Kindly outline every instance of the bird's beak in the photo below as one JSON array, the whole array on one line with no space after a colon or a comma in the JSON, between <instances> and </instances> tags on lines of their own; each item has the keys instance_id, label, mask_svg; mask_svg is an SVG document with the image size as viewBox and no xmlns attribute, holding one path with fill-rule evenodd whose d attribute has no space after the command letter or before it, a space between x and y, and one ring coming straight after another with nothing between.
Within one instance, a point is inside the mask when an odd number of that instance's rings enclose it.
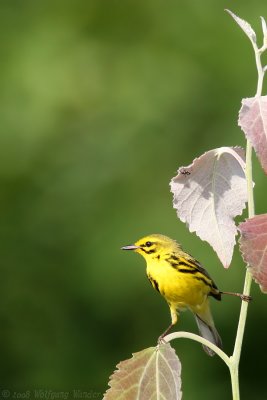
<instances>
[{"instance_id":1,"label":"bird's beak","mask_svg":"<svg viewBox=\"0 0 267 400\"><path fill-rule=\"evenodd\" d=\"M135 250L141 248L139 246L133 245L128 245L121 248L123 250Z\"/></svg>"}]
</instances>

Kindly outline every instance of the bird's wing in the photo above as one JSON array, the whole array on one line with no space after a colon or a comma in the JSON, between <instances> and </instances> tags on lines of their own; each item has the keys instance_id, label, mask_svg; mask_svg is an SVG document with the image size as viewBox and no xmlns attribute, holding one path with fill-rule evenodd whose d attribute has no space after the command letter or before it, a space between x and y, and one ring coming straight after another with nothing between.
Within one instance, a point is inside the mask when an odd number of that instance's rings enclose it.
<instances>
[{"instance_id":1,"label":"bird's wing","mask_svg":"<svg viewBox=\"0 0 267 400\"><path fill-rule=\"evenodd\" d=\"M211 292L210 294L217 299L220 300L221 298L220 292L218 288L215 283L206 270L202 265L202 264L189 254L183 251L180 251L179 254L172 254L169 258L168 260L174 268L176 268L181 272L189 272L194 273L198 272L207 278L209 285L211 288Z\"/></svg>"}]
</instances>

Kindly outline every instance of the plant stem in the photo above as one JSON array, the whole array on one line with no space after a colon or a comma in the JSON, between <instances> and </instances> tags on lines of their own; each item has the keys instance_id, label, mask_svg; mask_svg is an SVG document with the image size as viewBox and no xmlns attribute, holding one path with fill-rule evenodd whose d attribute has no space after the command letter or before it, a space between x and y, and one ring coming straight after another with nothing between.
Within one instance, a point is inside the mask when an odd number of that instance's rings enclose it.
<instances>
[{"instance_id":1,"label":"plant stem","mask_svg":"<svg viewBox=\"0 0 267 400\"><path fill-rule=\"evenodd\" d=\"M241 307L239 321L233 354L230 358L230 364L228 364L230 372L231 378L233 400L240 400L239 381L238 372L245 327L248 307L248 303L243 301ZM252 147L249 141L247 139L246 154L246 175L248 199L248 217L251 218L255 215L255 211L253 191L252 162ZM258 74L258 79L256 97L260 97L262 93L262 89L264 74L264 70L261 63L261 55L264 50L266 50L266 46L263 46L260 50L254 42L253 47L255 54L256 65ZM253 279L248 269L246 272L243 292L246 296L250 294L252 280Z\"/></svg>"},{"instance_id":2,"label":"plant stem","mask_svg":"<svg viewBox=\"0 0 267 400\"><path fill-rule=\"evenodd\" d=\"M234 363L233 363L229 365L230 374L231 378L232 392L232 396L233 400L238 400L240 399L239 382L239 376L238 365Z\"/></svg>"},{"instance_id":3,"label":"plant stem","mask_svg":"<svg viewBox=\"0 0 267 400\"><path fill-rule=\"evenodd\" d=\"M241 307L239 320L234 350L232 357L230 357L231 361L229 368L230 368L231 379L232 385L233 399L238 400L240 397L239 393L238 370L246 321L247 315L248 305L249 304L243 301ZM263 37L263 46L259 49L255 40L251 40L255 56L256 65L258 76L257 88L255 97L259 99L262 95L263 81L266 68L262 66L261 57L262 53L267 49L266 34L266 23L262 17ZM247 139L246 154L246 175L248 199L248 217L250 218L254 217L255 213L253 190L252 163L252 146ZM243 293L249 296L252 280L252 276L247 268L245 279Z\"/></svg>"},{"instance_id":4,"label":"plant stem","mask_svg":"<svg viewBox=\"0 0 267 400\"><path fill-rule=\"evenodd\" d=\"M261 54L267 49L267 45L265 43L259 50L256 44L253 44L253 47L255 54L256 65L258 74L258 81L257 86L256 97L260 97L262 93L263 80L264 78L265 70L262 66L261 59Z\"/></svg>"},{"instance_id":5,"label":"plant stem","mask_svg":"<svg viewBox=\"0 0 267 400\"><path fill-rule=\"evenodd\" d=\"M175 332L168 335L164 337L164 342L169 342L174 339L183 338L185 338L193 340L198 342L208 347L216 353L229 367L230 369L231 358L227 356L227 354L215 345L208 340L204 338L201 336L188 332L182 331L178 331L180 332Z\"/></svg>"},{"instance_id":6,"label":"plant stem","mask_svg":"<svg viewBox=\"0 0 267 400\"><path fill-rule=\"evenodd\" d=\"M248 306L247 302L242 301L242 302L239 320L236 337L233 355L230 358L231 361L229 365L231 379L233 400L240 400L239 387L238 370L240 359L245 327L247 315ZM247 140L246 159L246 174L248 197L248 214L249 218L254 217L254 203L253 190L252 167L252 148L251 144ZM252 281L252 277L249 271L247 269L246 273L243 292L245 295L249 295Z\"/></svg>"},{"instance_id":7,"label":"plant stem","mask_svg":"<svg viewBox=\"0 0 267 400\"><path fill-rule=\"evenodd\" d=\"M246 178L247 182L248 202L248 217L250 218L254 216L255 214L254 198L253 193L253 186L252 167L252 147L249 141L247 141L246 154Z\"/></svg>"},{"instance_id":8,"label":"plant stem","mask_svg":"<svg viewBox=\"0 0 267 400\"><path fill-rule=\"evenodd\" d=\"M230 370L232 389L233 400L240 400L238 372L245 327L248 307L248 303L243 301L241 307L239 321L233 354L230 358L230 364L228 364ZM248 217L250 218L254 217L255 213L253 190L252 165L252 147L249 141L247 139L246 158L246 175L248 199ZM255 97L258 98L262 95L263 80L266 69L262 67L261 58L261 54L267 49L266 36L266 24L263 19L263 30L264 42L262 47L258 48L256 41L251 40L255 55L256 66L258 75L257 89ZM252 277L248 269L246 272L243 294L249 295L252 281Z\"/></svg>"}]
</instances>

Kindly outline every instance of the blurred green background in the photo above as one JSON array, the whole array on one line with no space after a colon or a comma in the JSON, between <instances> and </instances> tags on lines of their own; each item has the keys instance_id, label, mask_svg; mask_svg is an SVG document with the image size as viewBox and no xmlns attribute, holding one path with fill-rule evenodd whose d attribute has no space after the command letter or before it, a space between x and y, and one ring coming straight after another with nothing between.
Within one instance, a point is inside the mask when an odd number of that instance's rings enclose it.
<instances>
[{"instance_id":1,"label":"blurred green background","mask_svg":"<svg viewBox=\"0 0 267 400\"><path fill-rule=\"evenodd\" d=\"M236 123L241 98L255 95L257 78L252 49L248 40L223 8L229 8L252 24L261 40L259 15L267 16L266 1L195 1L115 0L38 1L30 0L16 1L0 0L1 57L0 92L1 107L0 162L1 300L0 304L1 388L17 391L40 389L63 391L83 390L99 399L107 387L108 379L118 362L130 357L132 353L153 345L170 321L168 307L158 293L152 290L146 278L144 261L138 255L120 252L120 247L150 233L162 233L178 239L186 249L204 264L222 290L242 291L244 266L237 251L230 269L225 271L211 248L189 231L176 217L168 184L179 166L190 164L193 159L209 149L222 146L245 145L245 140ZM185 399L231 398L228 371L219 358L208 358L198 344L183 339L172 343L182 361L183 390ZM265 371L256 360L261 359L267 330L266 298L254 283L253 292L254 302L250 305L240 370L242 399L266 399ZM240 306L238 298L225 298L222 303L212 302L215 320L227 353L232 352ZM254 178L257 214L266 212L266 178L255 160ZM183 313L177 329L196 332L196 325L191 313Z\"/></svg>"}]
</instances>

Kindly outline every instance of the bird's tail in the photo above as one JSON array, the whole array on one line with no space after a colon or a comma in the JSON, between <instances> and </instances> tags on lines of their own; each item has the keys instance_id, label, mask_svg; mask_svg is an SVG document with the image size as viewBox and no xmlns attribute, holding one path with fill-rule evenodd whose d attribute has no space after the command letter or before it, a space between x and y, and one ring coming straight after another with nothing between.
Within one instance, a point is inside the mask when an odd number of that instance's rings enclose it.
<instances>
[{"instance_id":1,"label":"bird's tail","mask_svg":"<svg viewBox=\"0 0 267 400\"><path fill-rule=\"evenodd\" d=\"M215 327L212 316L210 311L208 299L207 300L205 305L205 309L195 315L199 331L201 336L217 346L217 347L222 348L222 340ZM203 345L203 349L208 355L213 356L215 353L208 347Z\"/></svg>"}]
</instances>

